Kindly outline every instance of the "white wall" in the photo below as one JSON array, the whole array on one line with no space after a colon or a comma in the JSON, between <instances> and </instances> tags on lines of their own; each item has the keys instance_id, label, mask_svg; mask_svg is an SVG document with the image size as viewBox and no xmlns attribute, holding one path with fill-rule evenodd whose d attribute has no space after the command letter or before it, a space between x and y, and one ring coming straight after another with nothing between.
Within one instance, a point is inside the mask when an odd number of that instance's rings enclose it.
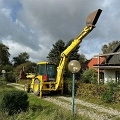
<instances>
[{"instance_id":1,"label":"white wall","mask_svg":"<svg viewBox=\"0 0 120 120\"><path fill-rule=\"evenodd\" d=\"M107 69L105 70L104 71L104 83L110 82L111 80L114 81L116 80L115 75L115 71L117 70L113 69L111 70Z\"/></svg>"}]
</instances>

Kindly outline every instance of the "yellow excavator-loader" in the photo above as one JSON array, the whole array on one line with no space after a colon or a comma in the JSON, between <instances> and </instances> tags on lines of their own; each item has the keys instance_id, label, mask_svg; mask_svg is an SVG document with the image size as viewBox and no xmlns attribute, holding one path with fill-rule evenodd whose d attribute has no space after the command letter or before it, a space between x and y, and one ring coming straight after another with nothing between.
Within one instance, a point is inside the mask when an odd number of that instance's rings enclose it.
<instances>
[{"instance_id":1,"label":"yellow excavator-loader","mask_svg":"<svg viewBox=\"0 0 120 120\"><path fill-rule=\"evenodd\" d=\"M53 64L46 62L38 62L37 65L36 74L32 77L32 81L31 84L25 84L24 89L27 92L31 91L36 95L42 97L42 93L45 92L50 91L54 91L61 90L59 91L63 92L63 80L64 82L63 75L64 71L67 61L67 59L71 52L81 43L83 38L87 36L95 27L95 25L97 22L100 15L102 11L103 10L99 9L93 12L94 13L89 14L86 20L86 25L80 34L72 41L71 45L68 46L61 54L60 62L57 68L55 64Z\"/></svg>"}]
</instances>

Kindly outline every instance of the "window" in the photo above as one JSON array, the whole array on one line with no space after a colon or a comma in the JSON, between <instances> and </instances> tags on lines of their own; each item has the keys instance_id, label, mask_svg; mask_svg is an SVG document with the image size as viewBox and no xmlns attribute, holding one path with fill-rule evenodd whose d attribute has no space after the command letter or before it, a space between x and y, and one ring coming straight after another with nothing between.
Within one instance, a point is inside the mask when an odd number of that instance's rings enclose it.
<instances>
[{"instance_id":1,"label":"window","mask_svg":"<svg viewBox=\"0 0 120 120\"><path fill-rule=\"evenodd\" d=\"M55 78L56 76L56 66L54 65L49 65L51 64L47 65L47 74L49 78Z\"/></svg>"},{"instance_id":2,"label":"window","mask_svg":"<svg viewBox=\"0 0 120 120\"><path fill-rule=\"evenodd\" d=\"M120 84L120 71L116 71L116 83Z\"/></svg>"},{"instance_id":3,"label":"window","mask_svg":"<svg viewBox=\"0 0 120 120\"><path fill-rule=\"evenodd\" d=\"M38 75L42 75L46 74L46 64L41 64L37 66L36 74Z\"/></svg>"},{"instance_id":4,"label":"window","mask_svg":"<svg viewBox=\"0 0 120 120\"><path fill-rule=\"evenodd\" d=\"M39 75L45 75L45 74L50 78L55 78L56 76L57 71L57 67L53 64L39 64L37 67L36 74Z\"/></svg>"}]
</instances>

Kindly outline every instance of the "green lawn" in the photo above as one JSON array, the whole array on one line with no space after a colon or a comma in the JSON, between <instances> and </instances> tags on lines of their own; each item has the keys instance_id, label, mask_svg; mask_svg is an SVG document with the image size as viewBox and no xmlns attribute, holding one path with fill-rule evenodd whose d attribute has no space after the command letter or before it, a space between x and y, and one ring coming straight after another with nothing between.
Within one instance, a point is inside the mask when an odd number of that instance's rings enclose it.
<instances>
[{"instance_id":1,"label":"green lawn","mask_svg":"<svg viewBox=\"0 0 120 120\"><path fill-rule=\"evenodd\" d=\"M90 103L93 103L104 106L105 107L112 108L117 110L120 111L120 102L115 102L109 103L105 103L99 99L95 98L97 99L88 98L84 98L78 97L76 98L86 101Z\"/></svg>"},{"instance_id":2,"label":"green lawn","mask_svg":"<svg viewBox=\"0 0 120 120\"><path fill-rule=\"evenodd\" d=\"M23 112L19 114L15 114L14 116L9 116L1 111L0 112L0 120L70 120L72 119L71 115L71 111L66 111L66 110L59 107L60 106L55 105L52 103L39 98L40 97L35 96L31 94L28 94L29 98L29 110L27 112ZM6 85L1 85L0 88L0 103L2 98L2 97L5 91L13 90L16 89ZM75 120L88 120L90 119L83 116L81 116L75 115Z\"/></svg>"}]
</instances>

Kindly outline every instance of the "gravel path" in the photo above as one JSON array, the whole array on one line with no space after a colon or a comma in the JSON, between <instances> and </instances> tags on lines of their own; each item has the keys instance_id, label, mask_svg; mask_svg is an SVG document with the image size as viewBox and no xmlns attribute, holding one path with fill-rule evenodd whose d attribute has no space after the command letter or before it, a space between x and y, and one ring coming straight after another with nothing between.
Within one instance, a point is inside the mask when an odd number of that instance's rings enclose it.
<instances>
[{"instance_id":1,"label":"gravel path","mask_svg":"<svg viewBox=\"0 0 120 120\"><path fill-rule=\"evenodd\" d=\"M6 85L12 86L20 90L24 90L24 85L19 84L15 83L9 83Z\"/></svg>"},{"instance_id":2,"label":"gravel path","mask_svg":"<svg viewBox=\"0 0 120 120\"><path fill-rule=\"evenodd\" d=\"M75 110L76 114L84 115L84 116L88 117L92 120L116 120L117 116L118 117L120 118L120 112L111 108L105 108L104 106L91 103L89 103L85 101L77 99L75 99ZM45 97L41 98L43 99L58 105L68 110L71 110L72 108L71 102L72 98L70 97L59 96L57 97ZM12 83L8 84L8 85L16 87L18 89L24 90L23 89L24 85L17 84L15 83L10 84ZM82 106L82 107L79 106L83 105Z\"/></svg>"},{"instance_id":3,"label":"gravel path","mask_svg":"<svg viewBox=\"0 0 120 120\"><path fill-rule=\"evenodd\" d=\"M120 116L120 112L117 111L112 109L107 109L103 107L90 103L83 101L84 100L75 99L75 104L79 104L87 107L88 108L90 109L88 110L89 109L85 109L78 107L75 106L75 112L78 114L83 115L90 118L92 120L116 120L115 116L119 116L120 118L119 114ZM69 110L71 110L71 99L72 98L68 97L61 96L56 98L50 97L43 98L43 99L56 104L60 106ZM63 100L65 100L69 102L63 102Z\"/></svg>"},{"instance_id":4,"label":"gravel path","mask_svg":"<svg viewBox=\"0 0 120 120\"><path fill-rule=\"evenodd\" d=\"M76 105L77 104L81 104L81 105L89 107L96 110L100 112L104 112L115 116L119 116L120 118L120 112L111 108L106 108L102 106L95 104L86 102L82 100L76 99L75 100ZM61 96L58 98L61 98L68 101L71 101L71 98L69 97L65 97Z\"/></svg>"}]
</instances>

